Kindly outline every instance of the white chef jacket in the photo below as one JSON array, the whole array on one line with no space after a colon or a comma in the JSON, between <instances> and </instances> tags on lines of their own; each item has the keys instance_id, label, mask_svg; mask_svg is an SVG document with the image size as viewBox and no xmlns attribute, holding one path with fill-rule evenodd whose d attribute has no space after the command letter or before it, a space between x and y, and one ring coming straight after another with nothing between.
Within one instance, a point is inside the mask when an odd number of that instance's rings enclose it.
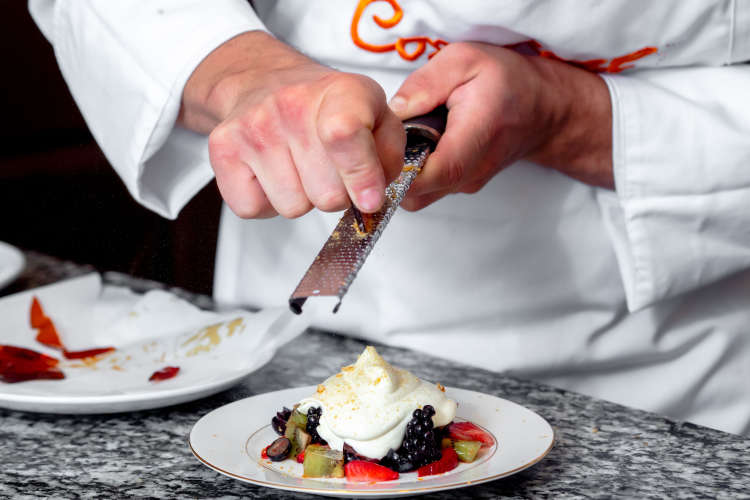
<instances>
[{"instance_id":1,"label":"white chef jacket","mask_svg":"<svg viewBox=\"0 0 750 500\"><path fill-rule=\"evenodd\" d=\"M315 326L422 351L496 371L508 372L640 408L732 432L750 433L750 69L741 62L750 60L750 0L564 0L546 1L304 0L254 1L254 10L245 0L29 0L32 15L53 46L61 69L96 139L133 196L143 205L171 218L212 178L205 137L175 126L183 86L194 68L215 47L245 30L266 30L327 65L372 76L391 96L403 80L445 42L482 41L572 61L603 73L613 105L613 156L616 192L590 187L547 169L522 161L499 174L477 195L452 195L417 213L397 213L347 294L339 313L311 316ZM268 306L284 304L339 217L315 211L299 219L241 220L225 208L222 215L214 296L221 302ZM403 17L393 27L381 21L393 18L398 9Z\"/></svg>"}]
</instances>

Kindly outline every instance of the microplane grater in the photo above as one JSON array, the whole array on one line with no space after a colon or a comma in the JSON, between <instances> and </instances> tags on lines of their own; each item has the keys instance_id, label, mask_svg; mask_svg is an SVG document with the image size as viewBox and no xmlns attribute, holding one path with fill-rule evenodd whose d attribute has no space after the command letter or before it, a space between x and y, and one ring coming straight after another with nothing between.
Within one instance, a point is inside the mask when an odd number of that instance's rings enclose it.
<instances>
[{"instance_id":1,"label":"microplane grater","mask_svg":"<svg viewBox=\"0 0 750 500\"><path fill-rule=\"evenodd\" d=\"M298 314L302 312L302 306L308 297L329 296L338 297L338 302L332 312L337 312L345 295L360 269L407 192L413 181L422 168L445 128L447 110L443 105L432 112L405 122L407 141L404 156L404 166L398 178L386 188L385 203L379 211L371 214L360 214L365 227L364 232L360 229L354 207L346 210L332 233L318 254L289 299L289 304L292 311Z\"/></svg>"}]
</instances>

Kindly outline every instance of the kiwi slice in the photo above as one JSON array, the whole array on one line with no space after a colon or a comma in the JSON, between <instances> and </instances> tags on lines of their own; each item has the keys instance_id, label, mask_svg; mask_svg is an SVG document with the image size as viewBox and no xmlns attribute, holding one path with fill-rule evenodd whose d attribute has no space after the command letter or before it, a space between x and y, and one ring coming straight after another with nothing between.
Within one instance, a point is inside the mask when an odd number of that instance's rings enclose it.
<instances>
[{"instance_id":1,"label":"kiwi slice","mask_svg":"<svg viewBox=\"0 0 750 500\"><path fill-rule=\"evenodd\" d=\"M291 449L288 456L295 457L302 451L298 445L296 437L296 432L299 428L290 419L287 423L284 435L289 440L291 444Z\"/></svg>"},{"instance_id":2,"label":"kiwi slice","mask_svg":"<svg viewBox=\"0 0 750 500\"><path fill-rule=\"evenodd\" d=\"M305 450L310 443L312 439L311 435L298 427L295 431L295 437L296 443L300 450L300 451Z\"/></svg>"},{"instance_id":3,"label":"kiwi slice","mask_svg":"<svg viewBox=\"0 0 750 500\"><path fill-rule=\"evenodd\" d=\"M307 424L307 415L295 409L292 413L290 417L289 422L293 423L296 426L305 431Z\"/></svg>"},{"instance_id":4,"label":"kiwi slice","mask_svg":"<svg viewBox=\"0 0 750 500\"><path fill-rule=\"evenodd\" d=\"M325 446L312 444L308 446L305 451L305 456L303 464L304 472L303 477L344 477L344 458L343 453L339 450L332 450Z\"/></svg>"},{"instance_id":5,"label":"kiwi slice","mask_svg":"<svg viewBox=\"0 0 750 500\"><path fill-rule=\"evenodd\" d=\"M479 441L466 441L458 440L453 442L453 447L456 452L460 461L465 462L473 462L476 458L478 452L481 447L482 443Z\"/></svg>"}]
</instances>

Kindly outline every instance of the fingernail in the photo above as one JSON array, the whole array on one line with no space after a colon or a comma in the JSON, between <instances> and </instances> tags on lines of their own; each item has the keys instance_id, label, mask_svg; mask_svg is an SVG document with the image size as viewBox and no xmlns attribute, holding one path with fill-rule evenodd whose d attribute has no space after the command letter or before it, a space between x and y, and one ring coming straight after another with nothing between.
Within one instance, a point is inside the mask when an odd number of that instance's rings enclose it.
<instances>
[{"instance_id":1,"label":"fingernail","mask_svg":"<svg viewBox=\"0 0 750 500\"><path fill-rule=\"evenodd\" d=\"M378 209L381 201L380 193L375 189L371 188L367 188L359 193L357 198L359 207L363 210L369 212L373 212Z\"/></svg>"},{"instance_id":2,"label":"fingernail","mask_svg":"<svg viewBox=\"0 0 750 500\"><path fill-rule=\"evenodd\" d=\"M399 115L405 113L408 107L408 103L406 99L400 95L396 95L390 100L388 104L391 109L395 114Z\"/></svg>"}]
</instances>

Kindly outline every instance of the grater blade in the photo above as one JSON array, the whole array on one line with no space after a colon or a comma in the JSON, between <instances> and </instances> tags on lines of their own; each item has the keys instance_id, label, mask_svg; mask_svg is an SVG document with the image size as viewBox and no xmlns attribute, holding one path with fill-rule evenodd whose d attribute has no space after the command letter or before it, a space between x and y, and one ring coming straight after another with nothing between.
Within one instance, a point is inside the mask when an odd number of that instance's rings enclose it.
<instances>
[{"instance_id":1,"label":"grater blade","mask_svg":"<svg viewBox=\"0 0 750 500\"><path fill-rule=\"evenodd\" d=\"M448 114L447 108L442 104L429 113L412 118L404 122L407 138L404 159L404 166L398 178L387 187L384 205L378 212L371 214L362 214L354 207L347 209L329 238L289 299L289 305L292 311L299 315L302 311L302 306L308 297L330 296L338 297L338 301L332 312L337 312L343 298L369 254L404 197L431 152L435 147L446 127Z\"/></svg>"},{"instance_id":2,"label":"grater blade","mask_svg":"<svg viewBox=\"0 0 750 500\"><path fill-rule=\"evenodd\" d=\"M308 297L335 296L339 299L332 312L337 312L343 298L366 259L424 164L435 143L425 137L423 133L407 129L407 144L404 157L404 166L398 178L386 188L386 200L380 211L370 214L360 214L366 230L361 232L355 212L357 208L350 208L345 211L333 232L309 268L289 300L290 309L298 315L302 310L302 306Z\"/></svg>"}]
</instances>

